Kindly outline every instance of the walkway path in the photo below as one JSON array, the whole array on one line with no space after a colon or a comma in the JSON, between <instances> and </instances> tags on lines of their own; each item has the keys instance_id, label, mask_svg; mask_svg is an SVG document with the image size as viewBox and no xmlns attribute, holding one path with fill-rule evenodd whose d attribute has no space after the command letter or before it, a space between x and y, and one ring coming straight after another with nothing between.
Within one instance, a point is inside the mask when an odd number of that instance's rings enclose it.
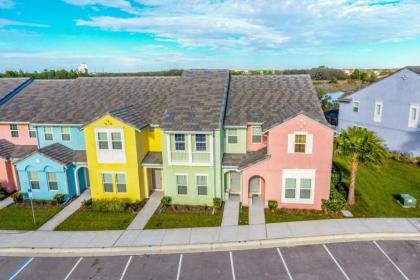
<instances>
[{"instance_id":1,"label":"walkway path","mask_svg":"<svg viewBox=\"0 0 420 280\"><path fill-rule=\"evenodd\" d=\"M222 226L233 226L238 225L239 215L239 209L240 201L239 196L231 196L225 203L224 207L222 223Z\"/></svg>"},{"instance_id":2,"label":"walkway path","mask_svg":"<svg viewBox=\"0 0 420 280\"><path fill-rule=\"evenodd\" d=\"M1 201L0 202L0 209L2 209L12 204L13 204L13 200L11 196L10 196L5 199Z\"/></svg>"},{"instance_id":3,"label":"walkway path","mask_svg":"<svg viewBox=\"0 0 420 280\"><path fill-rule=\"evenodd\" d=\"M52 231L60 224L66 219L79 209L82 205L82 202L90 198L90 191L89 189L85 191L82 194L69 204L67 206L51 219L38 229L38 231Z\"/></svg>"},{"instance_id":4,"label":"walkway path","mask_svg":"<svg viewBox=\"0 0 420 280\"><path fill-rule=\"evenodd\" d=\"M264 206L264 198L262 197L253 197L252 199L252 203L249 207L249 224L252 225L256 225L263 224L265 223Z\"/></svg>"},{"instance_id":5,"label":"walkway path","mask_svg":"<svg viewBox=\"0 0 420 280\"><path fill-rule=\"evenodd\" d=\"M142 230L146 225L149 220L158 208L160 204L162 196L163 198L164 193L161 191L156 191L151 194L151 195L145 205L137 215L136 217L131 223L128 228L128 230Z\"/></svg>"}]
</instances>

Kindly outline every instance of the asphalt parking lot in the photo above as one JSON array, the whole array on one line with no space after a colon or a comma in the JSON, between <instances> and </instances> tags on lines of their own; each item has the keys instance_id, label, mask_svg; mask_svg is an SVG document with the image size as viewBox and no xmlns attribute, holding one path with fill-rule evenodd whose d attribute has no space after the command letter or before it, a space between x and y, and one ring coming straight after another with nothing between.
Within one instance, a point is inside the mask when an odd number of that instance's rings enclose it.
<instances>
[{"instance_id":1,"label":"asphalt parking lot","mask_svg":"<svg viewBox=\"0 0 420 280\"><path fill-rule=\"evenodd\" d=\"M0 257L0 279L43 279L47 280L64 279L192 279L281 279L289 280L314 279L420 279L420 241L377 241L369 242L334 243L334 244L264 249L240 251L155 255L129 256L95 257Z\"/></svg>"}]
</instances>

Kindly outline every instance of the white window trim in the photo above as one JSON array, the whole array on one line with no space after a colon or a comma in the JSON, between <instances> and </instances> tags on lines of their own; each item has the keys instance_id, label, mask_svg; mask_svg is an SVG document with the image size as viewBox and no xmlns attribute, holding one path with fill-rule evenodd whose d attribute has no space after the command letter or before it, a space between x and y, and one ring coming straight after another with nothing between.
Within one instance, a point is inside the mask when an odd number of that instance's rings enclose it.
<instances>
[{"instance_id":1,"label":"white window trim","mask_svg":"<svg viewBox=\"0 0 420 280\"><path fill-rule=\"evenodd\" d=\"M113 172L113 179L114 177L113 181L115 181L115 192L118 194L127 194L128 192L128 188L127 177L126 172ZM117 174L121 175L121 174L125 176L125 180L126 190L125 192L119 192L118 189L117 182L117 178L116 176Z\"/></svg>"},{"instance_id":2,"label":"white window trim","mask_svg":"<svg viewBox=\"0 0 420 280\"><path fill-rule=\"evenodd\" d=\"M306 131L296 131L288 135L288 153L291 154L303 154L301 155L308 154L312 154L313 152L313 134L309 133ZM305 152L295 152L295 141L296 135L306 135Z\"/></svg>"},{"instance_id":3,"label":"white window trim","mask_svg":"<svg viewBox=\"0 0 420 280\"><path fill-rule=\"evenodd\" d=\"M410 104L409 111L408 123L408 127L412 128L416 128L418 127L419 113L419 105L415 104ZM413 108L416 109L416 115L415 120L411 120L411 112Z\"/></svg>"},{"instance_id":4,"label":"white window trim","mask_svg":"<svg viewBox=\"0 0 420 280\"><path fill-rule=\"evenodd\" d=\"M208 148L207 141L208 135L206 134L193 134L195 135L194 140L195 138L194 145L195 145L195 149L194 153L208 153ZM204 143L206 148L206 150L198 151L197 148L197 135L204 135L205 137L205 141L203 142L198 142L200 143Z\"/></svg>"},{"instance_id":5,"label":"white window trim","mask_svg":"<svg viewBox=\"0 0 420 280\"><path fill-rule=\"evenodd\" d=\"M61 139L63 141L67 142L71 141L71 131L70 127L60 127ZM67 128L68 130L69 140L65 140L63 139L63 135L65 135L63 132L63 128Z\"/></svg>"},{"instance_id":6,"label":"white window trim","mask_svg":"<svg viewBox=\"0 0 420 280\"><path fill-rule=\"evenodd\" d=\"M227 144L230 145L234 145L238 144L239 141L238 136L238 129L234 128L228 128L226 132ZM234 137L236 138L236 142L234 143L229 142L229 137ZM233 131L234 131L237 133L234 135L229 134Z\"/></svg>"},{"instance_id":7,"label":"white window trim","mask_svg":"<svg viewBox=\"0 0 420 280\"><path fill-rule=\"evenodd\" d=\"M375 102L374 113L374 122L376 122L380 123L382 121L383 111L383 102L381 101L377 101ZM377 106L380 105L381 111L380 109L380 113L381 114L377 115Z\"/></svg>"},{"instance_id":8,"label":"white window trim","mask_svg":"<svg viewBox=\"0 0 420 280\"><path fill-rule=\"evenodd\" d=\"M12 123L9 125L10 133L11 137L14 138L19 138L20 136L19 128L18 124L14 123ZM13 136L13 132L17 132L17 136ZM16 126L16 129L12 129L12 126Z\"/></svg>"},{"instance_id":9,"label":"white window trim","mask_svg":"<svg viewBox=\"0 0 420 280\"><path fill-rule=\"evenodd\" d=\"M282 174L282 185L281 187L282 191L282 195L281 199L282 203L299 204L314 204L314 198L316 190L316 186L315 182L316 178L316 169L283 169ZM285 197L285 185L286 178L296 178L296 193L300 198L300 179L311 179L311 195L310 199L290 199Z\"/></svg>"},{"instance_id":10,"label":"white window trim","mask_svg":"<svg viewBox=\"0 0 420 280\"><path fill-rule=\"evenodd\" d=\"M359 113L360 107L360 102L355 100L355 101L352 102L352 112L355 113ZM357 112L354 111L355 108L357 108ZM354 105L358 104L357 105L357 106Z\"/></svg>"},{"instance_id":11,"label":"white window trim","mask_svg":"<svg viewBox=\"0 0 420 280\"><path fill-rule=\"evenodd\" d=\"M187 151L187 143L186 138L187 138L185 134L181 133L177 133L173 134L174 136L174 151L180 152L184 152ZM184 149L180 150L177 149L176 144L177 144L176 135L181 135L185 136L182 138L184 139L182 142L180 141L177 142L181 143L183 142L184 145Z\"/></svg>"},{"instance_id":12,"label":"white window trim","mask_svg":"<svg viewBox=\"0 0 420 280\"><path fill-rule=\"evenodd\" d=\"M102 171L101 173L100 171L101 177L101 184L103 193L106 194L116 193L116 190L114 188L114 179L113 172L109 171ZM104 179L103 175L105 174L110 174L111 176L111 180L113 189L112 192L106 192L104 186L104 182L103 177Z\"/></svg>"},{"instance_id":13,"label":"white window trim","mask_svg":"<svg viewBox=\"0 0 420 280\"><path fill-rule=\"evenodd\" d=\"M33 191L38 192L36 191L41 191L41 187L40 180L39 172L35 171L26 171L27 173L29 186L32 190ZM33 189L32 186L31 181L30 172L37 174L38 180L37 180L33 182L38 182L39 188L37 189Z\"/></svg>"},{"instance_id":14,"label":"white window trim","mask_svg":"<svg viewBox=\"0 0 420 280\"><path fill-rule=\"evenodd\" d=\"M254 144L262 144L263 142L263 138L262 127L259 125L252 125L251 128L251 143ZM261 134L259 135L254 135L253 132L253 128L260 128L261 130ZM254 142L253 136L258 136L262 137L259 139L261 139L260 142Z\"/></svg>"},{"instance_id":15,"label":"white window trim","mask_svg":"<svg viewBox=\"0 0 420 280\"><path fill-rule=\"evenodd\" d=\"M59 191L59 187L57 175L57 172L46 171L45 173L49 193L50 192L57 192ZM52 190L50 187L50 180L48 178L48 173L54 173L56 178L56 181L55 181L57 184L57 190Z\"/></svg>"},{"instance_id":16,"label":"white window trim","mask_svg":"<svg viewBox=\"0 0 420 280\"><path fill-rule=\"evenodd\" d=\"M28 124L28 128L29 138L37 138L37 131L36 127L30 124ZM35 136L31 136L31 132L34 132L35 134Z\"/></svg>"},{"instance_id":17,"label":"white window trim","mask_svg":"<svg viewBox=\"0 0 420 280\"><path fill-rule=\"evenodd\" d=\"M195 134L206 134L206 137L209 137L209 147L208 152L205 152L210 154L210 161L205 163L203 163L193 162L192 151L193 147L192 146L192 135L183 133L172 132L166 134L166 141L168 160L168 165L181 166L213 166L214 160L213 149L213 134L209 133L192 133ZM175 135L173 134L182 134L186 135L185 138L186 148L185 152L189 153L188 154L188 159L187 161L179 162L173 161L171 155L172 150L171 149L171 135ZM175 147L174 150L172 151L175 151Z\"/></svg>"},{"instance_id":18,"label":"white window trim","mask_svg":"<svg viewBox=\"0 0 420 280\"><path fill-rule=\"evenodd\" d=\"M196 192L197 196L204 197L209 195L209 179L208 181L209 177L208 174L204 174L198 173L196 174L195 175L195 180L196 188ZM206 178L207 186L206 184L207 189L207 193L206 195L202 195L198 193L197 177L199 176L206 177L207 179Z\"/></svg>"},{"instance_id":19,"label":"white window trim","mask_svg":"<svg viewBox=\"0 0 420 280\"><path fill-rule=\"evenodd\" d=\"M52 127L47 126L45 127L44 128L44 141L52 141L54 140L54 136L53 129ZM52 132L47 134L50 134L51 135L51 139L47 139L46 137L47 133L46 133L47 129L51 129L51 131L49 132Z\"/></svg>"},{"instance_id":20,"label":"white window trim","mask_svg":"<svg viewBox=\"0 0 420 280\"><path fill-rule=\"evenodd\" d=\"M113 128L108 127L106 128L102 127L98 127L94 129L95 137L95 141L97 156L97 161L100 163L110 163L125 164L126 162L125 148L124 131L123 127L111 127ZM112 142L111 133L116 133L120 133L121 137L122 149L120 150L112 148ZM108 149L100 149L99 144L98 133L107 133Z\"/></svg>"},{"instance_id":21,"label":"white window trim","mask_svg":"<svg viewBox=\"0 0 420 280\"><path fill-rule=\"evenodd\" d=\"M176 195L181 196L186 196L190 195L188 193L188 186L189 188L188 181L189 181L188 178L188 174L186 173L175 173L175 177L176 189ZM186 178L187 194L180 194L178 193L178 189L177 176L185 176Z\"/></svg>"}]
</instances>

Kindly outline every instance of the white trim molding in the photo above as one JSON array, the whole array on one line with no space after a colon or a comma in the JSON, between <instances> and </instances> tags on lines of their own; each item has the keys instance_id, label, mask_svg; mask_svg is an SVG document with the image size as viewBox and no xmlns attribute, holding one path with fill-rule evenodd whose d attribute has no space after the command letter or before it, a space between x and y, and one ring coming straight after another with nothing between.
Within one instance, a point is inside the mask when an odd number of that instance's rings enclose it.
<instances>
[{"instance_id":1,"label":"white trim molding","mask_svg":"<svg viewBox=\"0 0 420 280\"><path fill-rule=\"evenodd\" d=\"M316 189L315 187L316 173L316 169L283 169L282 174L282 185L281 187L282 191L281 198L282 203L310 204L314 204L314 198ZM301 182L302 179L311 179L311 190L309 199L304 199L300 198ZM296 179L295 198L293 199L285 197L286 185L286 178Z\"/></svg>"}]
</instances>

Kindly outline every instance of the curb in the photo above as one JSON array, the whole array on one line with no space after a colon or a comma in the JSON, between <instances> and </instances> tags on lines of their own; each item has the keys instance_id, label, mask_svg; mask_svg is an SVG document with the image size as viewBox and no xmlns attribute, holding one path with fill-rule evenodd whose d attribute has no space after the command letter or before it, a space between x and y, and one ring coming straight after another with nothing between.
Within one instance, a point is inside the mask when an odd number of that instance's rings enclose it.
<instances>
[{"instance_id":1,"label":"curb","mask_svg":"<svg viewBox=\"0 0 420 280\"><path fill-rule=\"evenodd\" d=\"M262 240L236 242L216 243L171 245L159 246L127 247L89 248L0 248L0 256L28 256L49 257L94 256L108 256L131 255L164 254L177 253L190 253L220 251L226 251L245 250L278 247L288 247L308 245L314 245L343 242L371 241L378 240L407 240L420 241L420 233L358 233L354 234L332 235L308 237Z\"/></svg>"}]
</instances>

